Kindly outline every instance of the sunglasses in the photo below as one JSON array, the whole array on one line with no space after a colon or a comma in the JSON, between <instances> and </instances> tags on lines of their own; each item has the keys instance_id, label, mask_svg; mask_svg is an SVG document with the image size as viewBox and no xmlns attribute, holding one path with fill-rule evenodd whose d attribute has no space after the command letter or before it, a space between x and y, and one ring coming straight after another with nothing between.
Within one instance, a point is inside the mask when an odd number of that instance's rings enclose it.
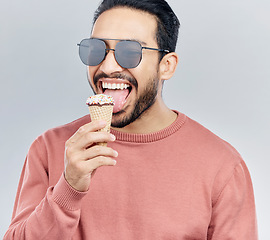
<instances>
[{"instance_id":1,"label":"sunglasses","mask_svg":"<svg viewBox=\"0 0 270 240\"><path fill-rule=\"evenodd\" d=\"M81 60L85 65L90 66L96 66L100 64L106 57L110 50L114 52L115 59L119 65L123 68L128 68L128 69L137 67L140 63L142 59L142 50L145 49L149 50L153 50L165 53L165 54L170 52L167 50L154 48L144 47L138 42L133 40L109 39L103 39L91 38L89 39L84 39L78 44L79 48L79 55ZM105 41L108 40L113 40L120 41L116 45L114 49L107 48Z\"/></svg>"}]
</instances>

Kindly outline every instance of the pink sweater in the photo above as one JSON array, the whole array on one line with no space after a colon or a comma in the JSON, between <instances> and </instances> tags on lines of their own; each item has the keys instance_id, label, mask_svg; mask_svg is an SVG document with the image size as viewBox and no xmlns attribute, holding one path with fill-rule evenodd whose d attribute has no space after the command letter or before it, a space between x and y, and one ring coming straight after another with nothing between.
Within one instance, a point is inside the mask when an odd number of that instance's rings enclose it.
<instances>
[{"instance_id":1,"label":"pink sweater","mask_svg":"<svg viewBox=\"0 0 270 240\"><path fill-rule=\"evenodd\" d=\"M78 239L95 240L157 240L166 239L175 240L199 239L228 240L257 240L257 234L256 217L253 190L249 172L241 157L233 147L194 121L178 112L178 118L171 126L158 132L150 134L130 134L112 131L117 140L109 145L119 152L116 166L99 168L95 173L88 192L79 192L70 187L63 177L64 163L64 149L65 141L82 125L90 121L88 115L64 126L49 130L35 140L30 149L23 168L18 188L11 225L3 239L30 240Z\"/></svg>"}]
</instances>

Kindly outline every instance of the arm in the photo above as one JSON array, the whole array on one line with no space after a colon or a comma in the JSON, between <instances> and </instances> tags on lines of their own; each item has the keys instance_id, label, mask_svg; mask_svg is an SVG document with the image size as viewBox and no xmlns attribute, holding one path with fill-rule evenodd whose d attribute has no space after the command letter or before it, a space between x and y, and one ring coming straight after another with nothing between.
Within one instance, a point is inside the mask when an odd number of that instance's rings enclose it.
<instances>
[{"instance_id":1,"label":"arm","mask_svg":"<svg viewBox=\"0 0 270 240\"><path fill-rule=\"evenodd\" d=\"M44 159L46 157L45 149L38 138L32 145L30 149L23 168L17 192L11 224L4 238L9 240L14 239L62 239L59 234L63 234L64 239L69 239L71 235L66 236L65 233L71 233L75 231L80 215L80 207L82 198L87 194L78 192L77 192L68 185L63 176L61 176L57 184L53 187L48 187L48 178L46 168L44 165Z\"/></svg>"},{"instance_id":2,"label":"arm","mask_svg":"<svg viewBox=\"0 0 270 240\"><path fill-rule=\"evenodd\" d=\"M65 161L66 167L65 172L76 184L72 185L66 180L63 174L55 186L49 187L48 164L46 150L41 140L37 139L32 145L30 149L22 171L14 207L11 225L5 235L3 240L25 240L48 239L52 240L57 239L71 239L79 223L82 199L86 195L90 183L87 178L83 183L84 176L90 174L97 168L103 165L115 165L114 161L109 158L115 152L111 149L106 147L100 147L98 152L94 142L103 142L112 140L108 133L95 133L95 131L105 126L95 123L91 123L86 125L75 133L66 143L66 157ZM78 182L85 187L84 191L74 188ZM54 159L54 161L59 161L59 159ZM84 172L79 172L83 169Z\"/></svg>"},{"instance_id":3,"label":"arm","mask_svg":"<svg viewBox=\"0 0 270 240\"><path fill-rule=\"evenodd\" d=\"M208 232L208 239L215 240L236 240L258 240L255 206L253 189L251 180L250 175L246 166L242 160L235 168L233 173L228 181L219 195L218 199L213 203L212 217Z\"/></svg>"}]
</instances>

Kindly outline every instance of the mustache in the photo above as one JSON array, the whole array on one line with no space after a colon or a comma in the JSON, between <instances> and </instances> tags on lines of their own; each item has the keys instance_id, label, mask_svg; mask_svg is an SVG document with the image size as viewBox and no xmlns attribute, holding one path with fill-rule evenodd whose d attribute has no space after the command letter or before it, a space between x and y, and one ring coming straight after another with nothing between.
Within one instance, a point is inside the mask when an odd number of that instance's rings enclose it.
<instances>
[{"instance_id":1,"label":"mustache","mask_svg":"<svg viewBox=\"0 0 270 240\"><path fill-rule=\"evenodd\" d=\"M99 80L99 79L104 78L122 79L125 79L126 80L137 89L138 89L138 83L136 79L132 77L127 76L124 74L120 73L116 73L111 75L107 75L106 73L101 73L94 76L93 81L94 84L97 88L97 84Z\"/></svg>"}]
</instances>

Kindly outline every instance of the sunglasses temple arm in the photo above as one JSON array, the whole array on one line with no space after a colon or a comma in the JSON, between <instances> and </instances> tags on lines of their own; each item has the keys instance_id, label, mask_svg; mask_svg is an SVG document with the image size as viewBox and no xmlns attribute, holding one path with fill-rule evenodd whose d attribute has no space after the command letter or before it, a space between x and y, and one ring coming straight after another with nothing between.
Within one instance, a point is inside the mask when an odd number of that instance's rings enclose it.
<instances>
[{"instance_id":1,"label":"sunglasses temple arm","mask_svg":"<svg viewBox=\"0 0 270 240\"><path fill-rule=\"evenodd\" d=\"M142 49L154 50L157 51L169 53L169 50L159 49L147 47L142 47Z\"/></svg>"},{"instance_id":2,"label":"sunglasses temple arm","mask_svg":"<svg viewBox=\"0 0 270 240\"><path fill-rule=\"evenodd\" d=\"M81 47L79 46L86 47L90 47L88 45L84 45L79 43L76 45L78 46Z\"/></svg>"}]
</instances>

